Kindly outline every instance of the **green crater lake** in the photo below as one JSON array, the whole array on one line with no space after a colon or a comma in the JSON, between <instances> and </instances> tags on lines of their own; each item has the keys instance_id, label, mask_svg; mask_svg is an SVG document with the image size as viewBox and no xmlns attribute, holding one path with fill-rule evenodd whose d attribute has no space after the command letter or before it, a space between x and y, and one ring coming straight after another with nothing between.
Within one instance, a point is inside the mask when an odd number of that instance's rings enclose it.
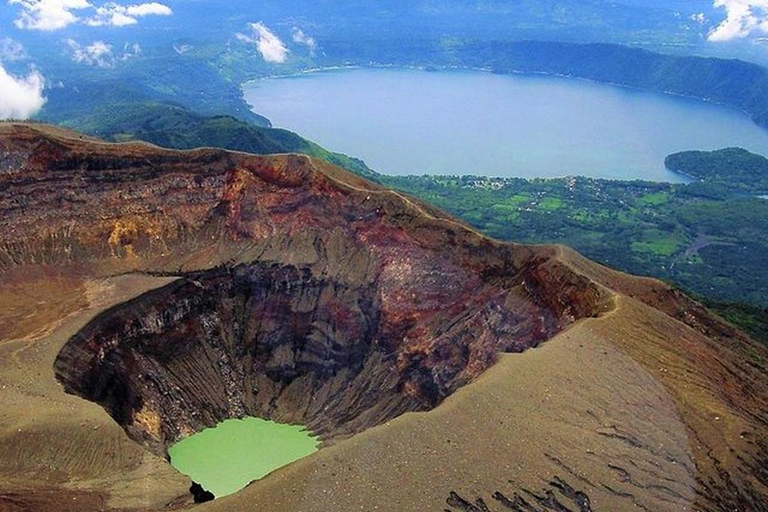
<instances>
[{"instance_id":1,"label":"green crater lake","mask_svg":"<svg viewBox=\"0 0 768 512\"><path fill-rule=\"evenodd\" d=\"M172 465L211 492L218 498L238 491L254 480L262 478L271 472L318 450L319 440L302 426L281 424L271 421L252 418L226 420L215 427L204 430L173 445L169 450Z\"/></svg>"}]
</instances>

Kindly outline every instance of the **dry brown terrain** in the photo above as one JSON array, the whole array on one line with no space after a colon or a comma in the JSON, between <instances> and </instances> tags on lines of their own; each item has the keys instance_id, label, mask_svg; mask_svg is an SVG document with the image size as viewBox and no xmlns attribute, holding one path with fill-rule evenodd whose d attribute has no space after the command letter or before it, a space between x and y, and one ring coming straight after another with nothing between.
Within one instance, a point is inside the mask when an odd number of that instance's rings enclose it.
<instances>
[{"instance_id":1,"label":"dry brown terrain","mask_svg":"<svg viewBox=\"0 0 768 512\"><path fill-rule=\"evenodd\" d=\"M142 144L108 145L51 127L1 124L0 137L0 511L162 510L191 507L225 511L592 511L768 511L768 352L691 300L657 281L631 277L596 265L566 248L517 246L489 240L438 211L328 165L297 156L256 157L211 150L172 152ZM245 413L308 423L326 440L326 447L229 497L193 506L188 481L165 461L165 448L179 437L227 417Z\"/></svg>"}]
</instances>

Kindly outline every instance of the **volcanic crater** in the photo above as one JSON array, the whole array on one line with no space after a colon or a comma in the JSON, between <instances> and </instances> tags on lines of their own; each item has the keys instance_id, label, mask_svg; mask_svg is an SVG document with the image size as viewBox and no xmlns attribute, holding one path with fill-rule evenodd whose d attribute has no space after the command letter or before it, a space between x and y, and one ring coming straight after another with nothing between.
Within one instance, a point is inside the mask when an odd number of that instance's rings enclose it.
<instances>
[{"instance_id":1,"label":"volcanic crater","mask_svg":"<svg viewBox=\"0 0 768 512\"><path fill-rule=\"evenodd\" d=\"M311 268L256 262L185 275L179 280L102 313L65 345L55 363L56 375L67 391L101 404L129 435L161 454L178 439L229 418L252 416L306 425L326 442L340 439L408 412L429 410L496 361L499 352L522 351L547 340L580 317L599 313L603 295L591 284L577 280L563 292L572 296L566 303L582 300L581 307L557 309L526 289L523 282L534 289L544 290L544 283L535 283L535 263L515 276L495 276L507 284L485 284L478 276L462 275L453 279L430 279L429 272L407 276L412 288L390 305L382 297L379 275L370 282L348 283L326 275L314 275ZM411 314L399 315L406 305Z\"/></svg>"},{"instance_id":2,"label":"volcanic crater","mask_svg":"<svg viewBox=\"0 0 768 512\"><path fill-rule=\"evenodd\" d=\"M491 495L501 507L540 511L563 510L766 510L768 475L758 469L768 460L768 380L761 362L768 352L679 292L657 281L628 276L598 265L563 247L515 245L492 240L432 207L320 161L297 155L257 156L211 149L177 152L139 143L109 144L47 125L0 124L0 370L6 419L0 420L0 447L7 456L0 468L0 504L15 510L47 510L64 496L79 500L77 510L156 510L189 506L188 483L165 463L168 447L180 439L229 418L249 416L306 425L323 439L326 448L231 496L203 506L213 510L361 510L494 510L484 499ZM396 469L405 463L412 482L404 487Z\"/></svg>"}]
</instances>

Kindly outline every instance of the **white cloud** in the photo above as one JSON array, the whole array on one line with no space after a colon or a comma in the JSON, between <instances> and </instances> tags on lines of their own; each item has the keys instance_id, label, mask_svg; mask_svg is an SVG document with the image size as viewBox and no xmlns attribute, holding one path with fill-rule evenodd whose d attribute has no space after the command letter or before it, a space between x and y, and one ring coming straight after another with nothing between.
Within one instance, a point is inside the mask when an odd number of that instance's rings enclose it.
<instances>
[{"instance_id":1,"label":"white cloud","mask_svg":"<svg viewBox=\"0 0 768 512\"><path fill-rule=\"evenodd\" d=\"M109 69L115 67L115 59L112 46L102 41L96 41L87 46L82 46L73 39L67 39L66 42L71 52L73 61L79 63L102 68Z\"/></svg>"},{"instance_id":2,"label":"white cloud","mask_svg":"<svg viewBox=\"0 0 768 512\"><path fill-rule=\"evenodd\" d=\"M0 97L0 119L26 119L37 113L42 107L46 101L43 96L44 80L40 73L35 70L31 71L27 77L16 77L9 75L0 62L0 89L3 93Z\"/></svg>"},{"instance_id":3,"label":"white cloud","mask_svg":"<svg viewBox=\"0 0 768 512\"><path fill-rule=\"evenodd\" d=\"M172 10L166 5L156 2L139 4L127 6L126 10L128 15L138 17L142 17L150 15L154 15L167 16L172 14Z\"/></svg>"},{"instance_id":4,"label":"white cloud","mask_svg":"<svg viewBox=\"0 0 768 512\"><path fill-rule=\"evenodd\" d=\"M22 7L22 12L15 21L17 28L49 31L63 28L78 21L78 17L73 11L91 8L91 4L86 0L7 0L12 5L16 4Z\"/></svg>"},{"instance_id":5,"label":"white cloud","mask_svg":"<svg viewBox=\"0 0 768 512\"><path fill-rule=\"evenodd\" d=\"M108 11L99 9L96 16L87 20L85 23L91 26L100 26L109 25L119 27L127 26L136 24L139 22L136 18L129 16L122 12L114 11Z\"/></svg>"},{"instance_id":6,"label":"white cloud","mask_svg":"<svg viewBox=\"0 0 768 512\"><path fill-rule=\"evenodd\" d=\"M297 27L294 27L292 33L292 38L295 43L304 45L308 47L310 51L310 54L314 56L317 48L317 44L316 40L312 37L306 35L302 30Z\"/></svg>"},{"instance_id":7,"label":"white cloud","mask_svg":"<svg viewBox=\"0 0 768 512\"><path fill-rule=\"evenodd\" d=\"M16 61L26 59L28 56L24 47L16 41L7 37L0 40L0 61Z\"/></svg>"},{"instance_id":8,"label":"white cloud","mask_svg":"<svg viewBox=\"0 0 768 512\"><path fill-rule=\"evenodd\" d=\"M715 0L713 5L717 8L726 8L726 19L709 33L708 40L715 42L719 42L748 37L752 35L768 34L768 0Z\"/></svg>"},{"instance_id":9,"label":"white cloud","mask_svg":"<svg viewBox=\"0 0 768 512\"><path fill-rule=\"evenodd\" d=\"M249 24L253 32L253 37L239 33L235 36L240 40L249 43L255 43L258 50L266 62L277 63L285 63L289 51L281 40L261 22Z\"/></svg>"},{"instance_id":10,"label":"white cloud","mask_svg":"<svg viewBox=\"0 0 768 512\"><path fill-rule=\"evenodd\" d=\"M700 25L705 25L708 21L708 19L705 13L695 13L697 14L692 14L690 17L691 20L699 24Z\"/></svg>"},{"instance_id":11,"label":"white cloud","mask_svg":"<svg viewBox=\"0 0 768 512\"><path fill-rule=\"evenodd\" d=\"M49 31L61 29L76 23L83 22L92 26L124 26L137 24L140 18L152 15L170 16L173 11L166 5L156 2L125 5L113 2L109 2L96 6L88 0L8 0L8 4L21 6L21 12L15 22L18 28Z\"/></svg>"},{"instance_id":12,"label":"white cloud","mask_svg":"<svg viewBox=\"0 0 768 512\"><path fill-rule=\"evenodd\" d=\"M141 56L143 52L141 47L139 43L135 43L131 44L129 43L125 43L123 51L124 51L123 55L120 60L125 61Z\"/></svg>"},{"instance_id":13,"label":"white cloud","mask_svg":"<svg viewBox=\"0 0 768 512\"><path fill-rule=\"evenodd\" d=\"M173 49L177 54L182 55L194 49L194 46L189 44L173 44Z\"/></svg>"},{"instance_id":14,"label":"white cloud","mask_svg":"<svg viewBox=\"0 0 768 512\"><path fill-rule=\"evenodd\" d=\"M96 8L96 15L86 20L86 24L93 26L100 26L109 25L119 27L137 24L140 18L152 15L169 16L173 13L169 6L157 2L129 5L122 5L111 2Z\"/></svg>"}]
</instances>

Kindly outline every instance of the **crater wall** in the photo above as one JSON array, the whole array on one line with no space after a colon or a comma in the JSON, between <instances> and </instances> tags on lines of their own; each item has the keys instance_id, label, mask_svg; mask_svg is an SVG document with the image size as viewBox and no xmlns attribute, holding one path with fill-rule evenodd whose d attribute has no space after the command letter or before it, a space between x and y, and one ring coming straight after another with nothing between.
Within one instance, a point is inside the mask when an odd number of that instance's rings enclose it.
<instances>
[{"instance_id":1,"label":"crater wall","mask_svg":"<svg viewBox=\"0 0 768 512\"><path fill-rule=\"evenodd\" d=\"M542 299L536 268L525 268L512 288L481 282L470 290L458 287L416 317L402 316L398 303L394 309L379 286L381 279L355 284L313 273L312 268L258 262L186 275L174 283L105 312L74 336L61 351L55 363L56 375L67 391L101 404L132 438L145 444L158 454L182 437L232 417L255 416L284 422L305 424L329 443L407 412L430 409L491 365L501 351L520 351L543 342L577 319L571 311L559 311ZM597 313L599 293L592 289L580 314ZM423 294L436 293L426 280L422 287Z\"/></svg>"}]
</instances>

